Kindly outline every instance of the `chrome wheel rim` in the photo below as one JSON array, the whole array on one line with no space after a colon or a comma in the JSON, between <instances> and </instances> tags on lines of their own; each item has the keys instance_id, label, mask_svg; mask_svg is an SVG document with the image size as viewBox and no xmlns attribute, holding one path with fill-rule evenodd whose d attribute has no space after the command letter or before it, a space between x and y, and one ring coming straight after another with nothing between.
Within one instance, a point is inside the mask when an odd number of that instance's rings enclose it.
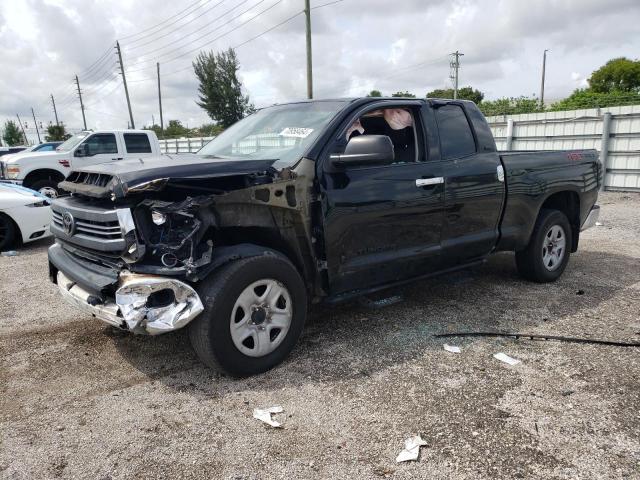
<instances>
[{"instance_id":1,"label":"chrome wheel rim","mask_svg":"<svg viewBox=\"0 0 640 480\"><path fill-rule=\"evenodd\" d=\"M38 190L38 192L50 198L57 198L58 194L57 190L55 188L51 187L43 187Z\"/></svg>"},{"instance_id":2,"label":"chrome wheel rim","mask_svg":"<svg viewBox=\"0 0 640 480\"><path fill-rule=\"evenodd\" d=\"M556 270L561 264L566 252L566 237L564 229L558 225L554 225L546 232L543 242L542 251L543 263L546 269L550 271Z\"/></svg>"},{"instance_id":3,"label":"chrome wheel rim","mask_svg":"<svg viewBox=\"0 0 640 480\"><path fill-rule=\"evenodd\" d=\"M260 357L270 354L280 345L286 336L291 325L293 310L290 293L283 284L273 279L261 279L251 284L243 290L237 299L231 312L230 329L232 340L237 349L244 354L251 357Z\"/></svg>"}]
</instances>

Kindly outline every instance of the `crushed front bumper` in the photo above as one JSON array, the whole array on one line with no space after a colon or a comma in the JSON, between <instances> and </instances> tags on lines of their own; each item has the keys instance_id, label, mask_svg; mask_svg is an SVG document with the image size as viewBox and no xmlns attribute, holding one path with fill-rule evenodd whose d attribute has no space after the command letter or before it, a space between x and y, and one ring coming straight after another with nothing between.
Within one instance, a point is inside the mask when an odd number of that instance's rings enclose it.
<instances>
[{"instance_id":1,"label":"crushed front bumper","mask_svg":"<svg viewBox=\"0 0 640 480\"><path fill-rule=\"evenodd\" d=\"M198 295L193 288L181 281L161 276L132 274L126 271L119 275L118 287L114 299L103 300L84 289L74 281L68 278L62 271L58 271L56 280L60 293L70 303L99 319L113 326L136 333L156 335L182 328L202 312L204 308Z\"/></svg>"},{"instance_id":2,"label":"crushed front bumper","mask_svg":"<svg viewBox=\"0 0 640 480\"><path fill-rule=\"evenodd\" d=\"M600 209L600 205L594 205L591 210L589 214L581 227L581 231L583 231L594 226L599 219Z\"/></svg>"}]
</instances>

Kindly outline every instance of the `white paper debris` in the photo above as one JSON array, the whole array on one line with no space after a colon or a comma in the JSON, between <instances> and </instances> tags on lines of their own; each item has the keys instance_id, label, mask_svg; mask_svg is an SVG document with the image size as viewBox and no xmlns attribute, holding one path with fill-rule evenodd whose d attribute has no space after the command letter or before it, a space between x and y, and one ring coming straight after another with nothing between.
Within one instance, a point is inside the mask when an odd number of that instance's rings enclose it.
<instances>
[{"instance_id":1,"label":"white paper debris","mask_svg":"<svg viewBox=\"0 0 640 480\"><path fill-rule=\"evenodd\" d=\"M253 417L275 428L281 428L281 424L271 418L271 415L277 413L281 413L285 410L280 406L274 406L264 409L257 409L257 408L253 410Z\"/></svg>"},{"instance_id":2,"label":"white paper debris","mask_svg":"<svg viewBox=\"0 0 640 480\"><path fill-rule=\"evenodd\" d=\"M603 226L603 223L601 222L597 222L596 221L595 226Z\"/></svg>"},{"instance_id":3,"label":"white paper debris","mask_svg":"<svg viewBox=\"0 0 640 480\"><path fill-rule=\"evenodd\" d=\"M461 353L461 351L460 347L456 346L452 346L447 344L444 344L443 347L445 351L452 353Z\"/></svg>"},{"instance_id":4,"label":"white paper debris","mask_svg":"<svg viewBox=\"0 0 640 480\"><path fill-rule=\"evenodd\" d=\"M501 361L510 365L515 365L521 363L521 361L517 359L511 357L501 352L493 355L494 357L495 358Z\"/></svg>"},{"instance_id":5,"label":"white paper debris","mask_svg":"<svg viewBox=\"0 0 640 480\"><path fill-rule=\"evenodd\" d=\"M427 442L422 439L420 435L416 435L409 438L405 440L405 446L403 450L399 453L396 459L397 463L408 461L414 461L418 459L420 446L426 446Z\"/></svg>"}]
</instances>

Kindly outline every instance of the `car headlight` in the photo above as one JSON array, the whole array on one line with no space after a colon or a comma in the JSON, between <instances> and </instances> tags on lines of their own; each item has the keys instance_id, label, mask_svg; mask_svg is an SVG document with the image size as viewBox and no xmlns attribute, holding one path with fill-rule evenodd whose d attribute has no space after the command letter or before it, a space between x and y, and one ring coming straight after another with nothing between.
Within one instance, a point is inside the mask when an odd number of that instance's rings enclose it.
<instances>
[{"instance_id":1,"label":"car headlight","mask_svg":"<svg viewBox=\"0 0 640 480\"><path fill-rule=\"evenodd\" d=\"M20 173L20 167L16 165L8 165L6 166L7 178L12 179L14 179L18 177Z\"/></svg>"},{"instance_id":2,"label":"car headlight","mask_svg":"<svg viewBox=\"0 0 640 480\"><path fill-rule=\"evenodd\" d=\"M157 225L161 225L165 223L167 219L167 217L164 213L156 211L152 211L151 215L153 223Z\"/></svg>"},{"instance_id":3,"label":"car headlight","mask_svg":"<svg viewBox=\"0 0 640 480\"><path fill-rule=\"evenodd\" d=\"M47 200L43 200L35 203L28 204L25 206L32 208L49 206L50 202Z\"/></svg>"}]
</instances>

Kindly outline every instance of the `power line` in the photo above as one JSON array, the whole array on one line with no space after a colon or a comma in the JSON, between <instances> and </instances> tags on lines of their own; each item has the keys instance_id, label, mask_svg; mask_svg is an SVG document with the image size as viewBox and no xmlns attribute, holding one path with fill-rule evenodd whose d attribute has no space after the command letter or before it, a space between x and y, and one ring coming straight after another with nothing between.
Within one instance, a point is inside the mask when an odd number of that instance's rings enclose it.
<instances>
[{"instance_id":1,"label":"power line","mask_svg":"<svg viewBox=\"0 0 640 480\"><path fill-rule=\"evenodd\" d=\"M158 37L148 41L142 44L138 45L132 47L131 44L124 46L125 49L134 50L138 49L155 42L162 38L166 37L177 31L181 30L187 25L203 17L207 13L211 11L226 1L227 0L221 0L209 9L201 14L191 19L184 24L177 27L173 29L169 29L166 33ZM232 7L230 11L238 7L238 6ZM209 24L205 24L203 28L207 27ZM185 35L189 35L195 32L190 33ZM135 41L130 43L135 43Z\"/></svg>"},{"instance_id":2,"label":"power line","mask_svg":"<svg viewBox=\"0 0 640 480\"><path fill-rule=\"evenodd\" d=\"M243 0L242 2L228 10L203 26L193 31L183 34L183 38L185 39L198 32L206 28L211 26L211 24L215 22L242 5L248 2L250 0ZM175 47L177 42L170 42L162 46L146 52L139 54L140 57L143 57L164 49L168 47ZM223 24L212 31L195 39L197 40L206 36L216 31L224 26ZM240 16L253 8L261 3L262 3L266 0L261 0L256 4L248 9L244 12L239 15ZM193 42L194 40L189 40L184 46L188 45L188 44ZM238 17L235 17L230 20L232 20Z\"/></svg>"},{"instance_id":3,"label":"power line","mask_svg":"<svg viewBox=\"0 0 640 480\"><path fill-rule=\"evenodd\" d=\"M184 9L168 18L157 24L153 26L132 34L127 35L120 38L120 40L124 40L129 38L134 37L163 25L169 21L174 17L180 15L184 12L188 10L201 1L202 0L198 0L188 6ZM197 9L197 8L193 10L195 11ZM209 1L211 0L207 0L207 2Z\"/></svg>"},{"instance_id":4,"label":"power line","mask_svg":"<svg viewBox=\"0 0 640 480\"><path fill-rule=\"evenodd\" d=\"M238 29L267 12L282 2L284 0L277 0L275 3L261 11L252 17L226 32L206 42L199 46L185 52L183 52L179 55L163 61L164 64L182 58L183 56L201 49L203 47L229 34ZM131 65L140 65L146 63L159 61L164 57L180 51L180 48L178 48L160 55L155 58L134 63ZM238 18L265 1L266 0L261 0L256 4L230 19L229 22L230 22ZM213 30L189 42L193 43L201 39L210 35L221 28L226 25L221 25ZM145 67L137 69L130 70L131 73L148 69L150 67Z\"/></svg>"},{"instance_id":5,"label":"power line","mask_svg":"<svg viewBox=\"0 0 640 480\"><path fill-rule=\"evenodd\" d=\"M327 3L312 7L311 6L311 10L313 10L336 4L341 2L345 0L334 0L336 1L327 2Z\"/></svg>"},{"instance_id":6,"label":"power line","mask_svg":"<svg viewBox=\"0 0 640 480\"><path fill-rule=\"evenodd\" d=\"M255 40L292 20L302 14L305 10L301 10L275 25L264 31L247 40L233 46L231 48L237 49L245 45L250 42ZM163 77L179 73L194 68L190 65L167 73L163 73ZM135 83L144 82L152 80L152 78L146 78L142 79L130 80L129 83Z\"/></svg>"}]
</instances>

